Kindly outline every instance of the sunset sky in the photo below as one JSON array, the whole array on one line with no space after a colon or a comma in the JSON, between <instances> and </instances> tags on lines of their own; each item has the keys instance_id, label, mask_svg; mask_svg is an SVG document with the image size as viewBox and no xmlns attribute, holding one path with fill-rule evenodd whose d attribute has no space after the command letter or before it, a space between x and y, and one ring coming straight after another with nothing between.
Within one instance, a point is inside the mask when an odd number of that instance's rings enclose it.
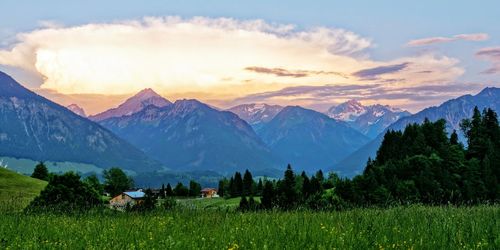
<instances>
[{"instance_id":1,"label":"sunset sky","mask_svg":"<svg viewBox=\"0 0 500 250\"><path fill-rule=\"evenodd\" d=\"M184 98L196 98L222 108L244 103L264 103L287 105L300 105L321 110L349 99L358 99L364 104L389 104L415 112L430 105L437 105L447 99L470 93L474 94L486 86L500 86L500 1L419 1L410 4L406 1L220 1L78 1L41 1L3 0L0 4L0 70L10 74L25 86L63 105L76 103L92 114L114 106L127 97L145 88L152 88L172 101Z\"/></svg>"}]
</instances>

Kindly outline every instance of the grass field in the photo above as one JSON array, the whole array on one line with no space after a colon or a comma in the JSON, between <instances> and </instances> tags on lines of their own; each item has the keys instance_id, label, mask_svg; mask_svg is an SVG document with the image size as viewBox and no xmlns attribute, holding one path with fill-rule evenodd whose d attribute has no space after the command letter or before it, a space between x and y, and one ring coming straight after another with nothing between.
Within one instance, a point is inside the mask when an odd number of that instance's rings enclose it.
<instances>
[{"instance_id":1,"label":"grass field","mask_svg":"<svg viewBox=\"0 0 500 250\"><path fill-rule=\"evenodd\" d=\"M414 206L389 209L358 209L341 212L276 212L242 213L200 209L156 212L147 214L111 212L66 216L46 214L42 215L8 214L0 217L0 249L30 249L34 248L93 249L500 249L500 210L498 206L480 206L467 208Z\"/></svg>"},{"instance_id":2,"label":"grass field","mask_svg":"<svg viewBox=\"0 0 500 250\"><path fill-rule=\"evenodd\" d=\"M239 205L241 198L232 198L228 199L220 198L207 198L185 199L178 199L177 202L181 207L196 209L227 209L232 210L236 209ZM256 202L260 202L260 197L254 197Z\"/></svg>"},{"instance_id":3,"label":"grass field","mask_svg":"<svg viewBox=\"0 0 500 250\"><path fill-rule=\"evenodd\" d=\"M74 215L38 214L27 214L20 211L47 183L0 168L0 249L190 249L500 249L500 206L450 207L431 207L421 206L399 207L388 209L356 209L339 212L313 212L309 211L240 213L233 210L239 204L239 198L227 199L218 198L210 199L178 199L179 206L174 211L159 211L148 213L126 213L107 210Z\"/></svg>"},{"instance_id":4,"label":"grass field","mask_svg":"<svg viewBox=\"0 0 500 250\"><path fill-rule=\"evenodd\" d=\"M47 184L47 182L43 181L19 174L3 168L0 168L0 212L5 211L18 211L23 209L33 198L37 196L40 192Z\"/></svg>"}]
</instances>

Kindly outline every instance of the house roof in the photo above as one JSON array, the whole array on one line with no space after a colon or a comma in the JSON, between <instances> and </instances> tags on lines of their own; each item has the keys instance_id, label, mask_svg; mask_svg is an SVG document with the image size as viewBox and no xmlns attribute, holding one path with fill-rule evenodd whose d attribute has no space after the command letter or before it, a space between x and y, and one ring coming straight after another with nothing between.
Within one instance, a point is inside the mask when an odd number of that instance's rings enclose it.
<instances>
[{"instance_id":1,"label":"house roof","mask_svg":"<svg viewBox=\"0 0 500 250\"><path fill-rule=\"evenodd\" d=\"M125 192L123 193L129 196L134 199L136 199L143 198L145 195L145 193L141 191L133 191L129 192Z\"/></svg>"},{"instance_id":2,"label":"house roof","mask_svg":"<svg viewBox=\"0 0 500 250\"><path fill-rule=\"evenodd\" d=\"M205 188L200 191L202 192L217 191L217 190L218 189L212 188Z\"/></svg>"}]
</instances>

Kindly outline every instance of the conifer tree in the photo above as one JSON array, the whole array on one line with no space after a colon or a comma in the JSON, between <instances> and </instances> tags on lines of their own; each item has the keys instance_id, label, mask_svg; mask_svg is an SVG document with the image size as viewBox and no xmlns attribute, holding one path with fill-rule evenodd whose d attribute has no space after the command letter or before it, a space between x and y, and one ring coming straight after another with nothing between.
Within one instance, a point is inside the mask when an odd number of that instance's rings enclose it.
<instances>
[{"instance_id":1,"label":"conifer tree","mask_svg":"<svg viewBox=\"0 0 500 250\"><path fill-rule=\"evenodd\" d=\"M238 196L242 195L243 191L243 182L241 174L242 173L236 172L234 176L234 189L235 191L234 196Z\"/></svg>"},{"instance_id":2,"label":"conifer tree","mask_svg":"<svg viewBox=\"0 0 500 250\"><path fill-rule=\"evenodd\" d=\"M170 197L174 196L174 193L170 184L171 183L168 183L166 189L166 196Z\"/></svg>"},{"instance_id":3,"label":"conifer tree","mask_svg":"<svg viewBox=\"0 0 500 250\"><path fill-rule=\"evenodd\" d=\"M253 195L253 187L254 183L252 175L248 169L247 169L244 174L242 182L242 187L243 185L242 191L243 195L248 196Z\"/></svg>"},{"instance_id":4,"label":"conifer tree","mask_svg":"<svg viewBox=\"0 0 500 250\"><path fill-rule=\"evenodd\" d=\"M239 210L242 211L247 211L249 208L249 204L247 198L245 196L241 196L240 202L239 205Z\"/></svg>"},{"instance_id":5,"label":"conifer tree","mask_svg":"<svg viewBox=\"0 0 500 250\"><path fill-rule=\"evenodd\" d=\"M33 178L39 179L41 180L48 181L49 179L49 173L47 168L44 163L45 162L39 162L35 167L34 171L31 176Z\"/></svg>"},{"instance_id":6,"label":"conifer tree","mask_svg":"<svg viewBox=\"0 0 500 250\"><path fill-rule=\"evenodd\" d=\"M224 197L225 193L225 180L227 179L222 179L224 180L220 180L218 184L218 194L220 197Z\"/></svg>"}]
</instances>

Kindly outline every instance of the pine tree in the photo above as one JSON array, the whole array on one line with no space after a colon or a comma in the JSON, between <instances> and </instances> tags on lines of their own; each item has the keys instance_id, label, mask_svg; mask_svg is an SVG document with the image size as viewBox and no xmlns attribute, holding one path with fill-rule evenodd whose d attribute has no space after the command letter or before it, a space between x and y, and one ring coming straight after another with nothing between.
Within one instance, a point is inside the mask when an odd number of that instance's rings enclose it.
<instances>
[{"instance_id":1,"label":"pine tree","mask_svg":"<svg viewBox=\"0 0 500 250\"><path fill-rule=\"evenodd\" d=\"M235 191L234 196L241 196L243 193L243 182L241 174L242 173L236 172L234 176L234 189Z\"/></svg>"},{"instance_id":2,"label":"pine tree","mask_svg":"<svg viewBox=\"0 0 500 250\"><path fill-rule=\"evenodd\" d=\"M147 189L146 191L145 189L145 194L143 203L139 203L139 209L143 210L144 211L149 211L154 209L155 208L157 199L156 198L153 193L151 189Z\"/></svg>"},{"instance_id":3,"label":"pine tree","mask_svg":"<svg viewBox=\"0 0 500 250\"><path fill-rule=\"evenodd\" d=\"M273 208L274 199L275 195L273 184L272 182L266 180L264 184L263 191L262 190L261 204L264 209L269 209Z\"/></svg>"},{"instance_id":4,"label":"pine tree","mask_svg":"<svg viewBox=\"0 0 500 250\"><path fill-rule=\"evenodd\" d=\"M48 181L49 179L49 173L47 168L44 163L45 162L39 162L35 167L34 171L31 176L33 178L39 179L41 180Z\"/></svg>"},{"instance_id":5,"label":"pine tree","mask_svg":"<svg viewBox=\"0 0 500 250\"><path fill-rule=\"evenodd\" d=\"M450 144L453 145L459 145L459 142L458 135L456 131L457 130L453 130L452 134L450 136Z\"/></svg>"},{"instance_id":6,"label":"pine tree","mask_svg":"<svg viewBox=\"0 0 500 250\"><path fill-rule=\"evenodd\" d=\"M160 198L164 198L166 197L166 193L165 186L163 183L162 186L160 190Z\"/></svg>"},{"instance_id":7,"label":"pine tree","mask_svg":"<svg viewBox=\"0 0 500 250\"><path fill-rule=\"evenodd\" d=\"M201 185L193 180L191 180L189 184L189 196L194 197L196 197L200 195L201 193Z\"/></svg>"},{"instance_id":8,"label":"pine tree","mask_svg":"<svg viewBox=\"0 0 500 250\"><path fill-rule=\"evenodd\" d=\"M253 211L257 210L258 206L258 205L253 196L250 196L248 202L248 209L252 211Z\"/></svg>"},{"instance_id":9,"label":"pine tree","mask_svg":"<svg viewBox=\"0 0 500 250\"><path fill-rule=\"evenodd\" d=\"M220 180L218 184L218 194L220 197L224 197L225 193L225 179L221 180Z\"/></svg>"},{"instance_id":10,"label":"pine tree","mask_svg":"<svg viewBox=\"0 0 500 250\"><path fill-rule=\"evenodd\" d=\"M247 198L244 196L242 196L239 204L239 210L243 211L247 211L249 208L249 204Z\"/></svg>"},{"instance_id":11,"label":"pine tree","mask_svg":"<svg viewBox=\"0 0 500 250\"><path fill-rule=\"evenodd\" d=\"M284 174L284 178L281 184L280 205L282 208L287 209L294 207L297 200L297 194L295 188L296 183L295 176L290 164L288 164L287 169Z\"/></svg>"},{"instance_id":12,"label":"pine tree","mask_svg":"<svg viewBox=\"0 0 500 250\"><path fill-rule=\"evenodd\" d=\"M242 187L243 185L242 191L243 195L247 196L252 195L253 195L253 187L254 183L252 175L248 169L247 169L244 174L242 182Z\"/></svg>"},{"instance_id":13,"label":"pine tree","mask_svg":"<svg viewBox=\"0 0 500 250\"><path fill-rule=\"evenodd\" d=\"M189 194L189 189L186 187L180 182L178 182L178 183L174 189L173 191L176 197L177 196L182 196L180 197L188 196Z\"/></svg>"},{"instance_id":14,"label":"pine tree","mask_svg":"<svg viewBox=\"0 0 500 250\"><path fill-rule=\"evenodd\" d=\"M311 188L310 181L306 173L303 171L301 175L302 179L303 179L302 190L301 189L302 195L304 200L308 198L310 196L311 192Z\"/></svg>"},{"instance_id":15,"label":"pine tree","mask_svg":"<svg viewBox=\"0 0 500 250\"><path fill-rule=\"evenodd\" d=\"M263 188L263 184L262 179L259 178L259 180L256 188L256 192L255 192L258 196L262 195Z\"/></svg>"},{"instance_id":16,"label":"pine tree","mask_svg":"<svg viewBox=\"0 0 500 250\"><path fill-rule=\"evenodd\" d=\"M166 189L166 196L170 197L174 196L174 193L170 184L171 183L168 183Z\"/></svg>"},{"instance_id":17,"label":"pine tree","mask_svg":"<svg viewBox=\"0 0 500 250\"><path fill-rule=\"evenodd\" d=\"M230 197L237 197L237 192L236 187L234 183L234 177L231 177L228 184L228 192Z\"/></svg>"}]
</instances>

